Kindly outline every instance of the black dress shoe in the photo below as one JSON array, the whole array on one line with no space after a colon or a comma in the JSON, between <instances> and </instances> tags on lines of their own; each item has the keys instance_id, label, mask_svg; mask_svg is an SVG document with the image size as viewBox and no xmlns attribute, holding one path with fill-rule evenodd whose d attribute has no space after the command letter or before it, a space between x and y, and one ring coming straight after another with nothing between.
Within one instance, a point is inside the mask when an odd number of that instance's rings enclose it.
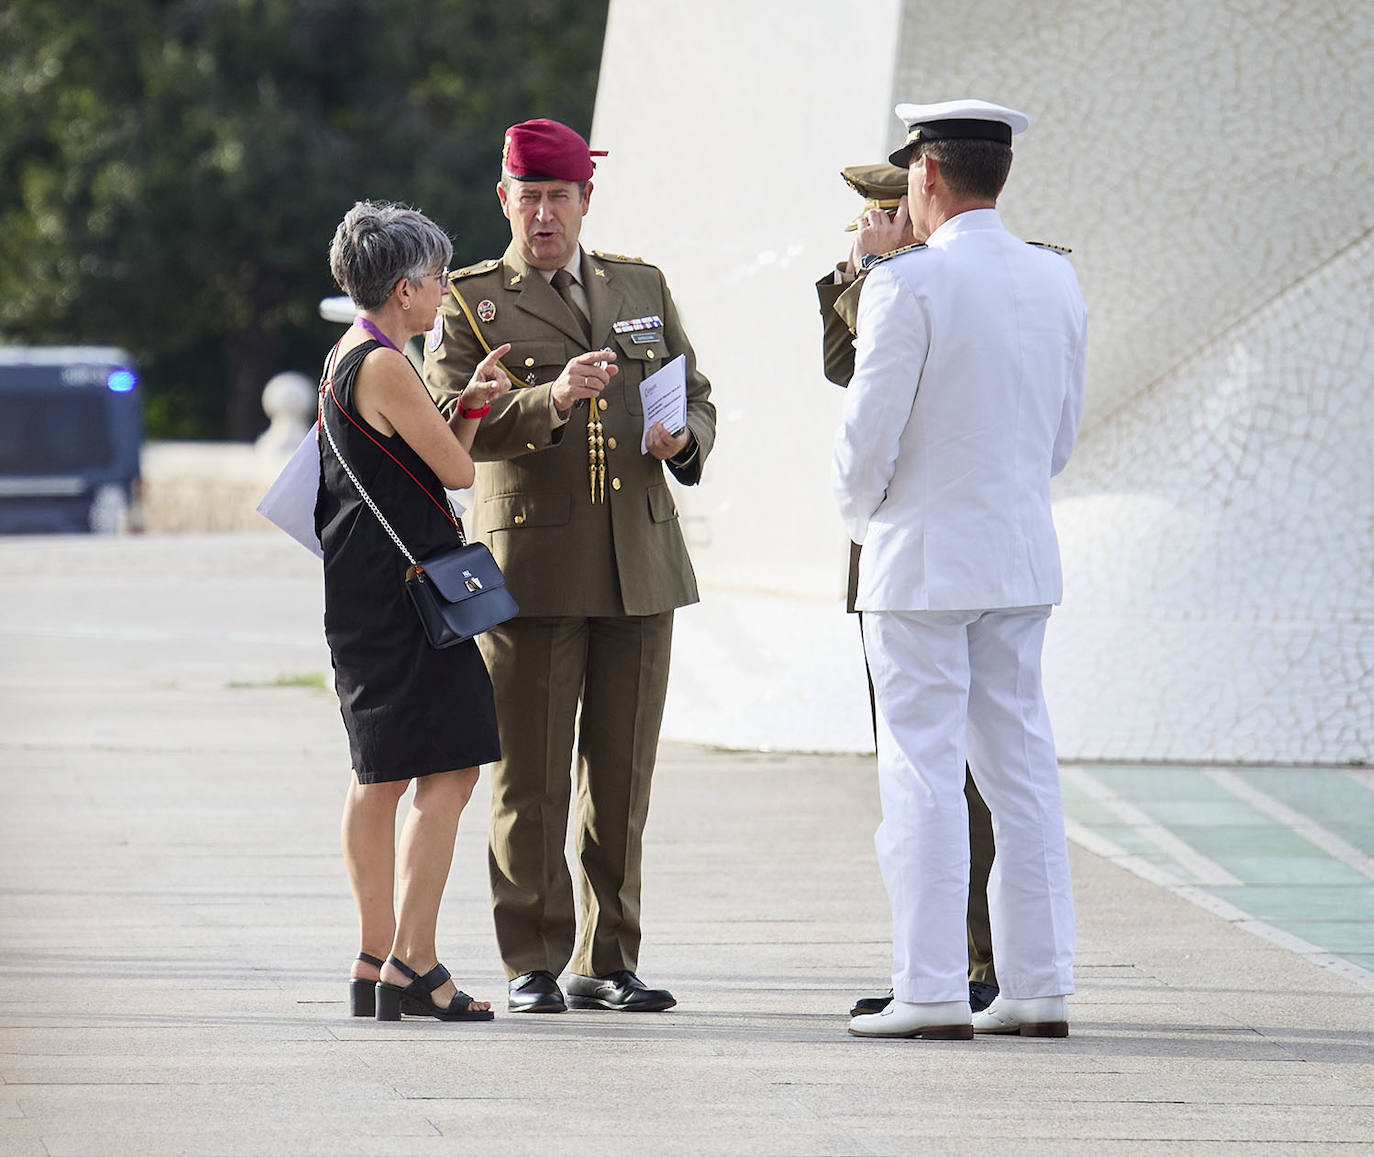
<instances>
[{"instance_id":1,"label":"black dress shoe","mask_svg":"<svg viewBox=\"0 0 1374 1157\"><path fill-rule=\"evenodd\" d=\"M516 977L509 981L508 1006L510 1012L547 1013L562 1013L567 1007L563 995L553 974L544 970L535 970Z\"/></svg>"},{"instance_id":2,"label":"black dress shoe","mask_svg":"<svg viewBox=\"0 0 1374 1157\"><path fill-rule=\"evenodd\" d=\"M975 1013L982 1011L988 1007L997 996L999 992L998 986L982 982L969 981L969 998L971 1011Z\"/></svg>"},{"instance_id":3,"label":"black dress shoe","mask_svg":"<svg viewBox=\"0 0 1374 1157\"><path fill-rule=\"evenodd\" d=\"M890 1004L893 998L893 990L889 989L889 993L881 997L858 998L850 1009L849 1016L872 1015L880 1013Z\"/></svg>"},{"instance_id":4,"label":"black dress shoe","mask_svg":"<svg viewBox=\"0 0 1374 1157\"><path fill-rule=\"evenodd\" d=\"M648 988L632 971L620 970L599 978L570 974L568 981L569 1005L576 1009L599 1009L646 1012L667 1010L675 1006L676 1001L668 990Z\"/></svg>"},{"instance_id":5,"label":"black dress shoe","mask_svg":"<svg viewBox=\"0 0 1374 1157\"><path fill-rule=\"evenodd\" d=\"M998 994L998 987L987 983L970 981L969 986L969 999L971 1011L976 1013L988 1007ZM893 993L891 989L885 997L860 998L856 1000L850 1010L850 1016L871 1015L882 1012L893 999Z\"/></svg>"}]
</instances>

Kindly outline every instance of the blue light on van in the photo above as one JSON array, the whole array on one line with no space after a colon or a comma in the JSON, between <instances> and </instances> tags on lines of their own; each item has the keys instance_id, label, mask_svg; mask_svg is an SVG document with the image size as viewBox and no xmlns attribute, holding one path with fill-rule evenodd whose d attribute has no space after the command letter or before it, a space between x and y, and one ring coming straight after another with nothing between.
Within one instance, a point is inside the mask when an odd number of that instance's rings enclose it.
<instances>
[{"instance_id":1,"label":"blue light on van","mask_svg":"<svg viewBox=\"0 0 1374 1157\"><path fill-rule=\"evenodd\" d=\"M114 392L125 393L133 390L137 381L136 375L128 369L118 369L110 372L107 379L107 387Z\"/></svg>"}]
</instances>

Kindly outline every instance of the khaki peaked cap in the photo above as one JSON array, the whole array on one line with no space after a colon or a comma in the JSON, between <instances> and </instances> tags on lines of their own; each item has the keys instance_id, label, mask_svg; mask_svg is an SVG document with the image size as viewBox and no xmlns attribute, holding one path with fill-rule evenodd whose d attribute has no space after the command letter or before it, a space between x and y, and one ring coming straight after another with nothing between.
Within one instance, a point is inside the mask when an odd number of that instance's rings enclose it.
<instances>
[{"instance_id":1,"label":"khaki peaked cap","mask_svg":"<svg viewBox=\"0 0 1374 1157\"><path fill-rule=\"evenodd\" d=\"M907 170L884 162L872 164L849 166L841 170L841 175L850 188L865 198L863 213L875 208L890 212L897 209L900 199L907 194ZM857 218L846 226L846 230L855 230L859 224Z\"/></svg>"}]
</instances>

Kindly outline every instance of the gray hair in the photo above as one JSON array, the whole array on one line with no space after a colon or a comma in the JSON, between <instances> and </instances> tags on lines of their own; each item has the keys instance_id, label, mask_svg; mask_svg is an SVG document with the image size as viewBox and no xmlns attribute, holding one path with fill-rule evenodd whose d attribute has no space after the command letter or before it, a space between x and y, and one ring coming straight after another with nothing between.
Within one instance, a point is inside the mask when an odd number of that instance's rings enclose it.
<instances>
[{"instance_id":1,"label":"gray hair","mask_svg":"<svg viewBox=\"0 0 1374 1157\"><path fill-rule=\"evenodd\" d=\"M380 308L400 280L407 279L414 281L447 265L452 255L452 242L446 233L419 211L392 203L359 201L347 213L337 228L329 248L330 269L338 285L362 310Z\"/></svg>"}]
</instances>

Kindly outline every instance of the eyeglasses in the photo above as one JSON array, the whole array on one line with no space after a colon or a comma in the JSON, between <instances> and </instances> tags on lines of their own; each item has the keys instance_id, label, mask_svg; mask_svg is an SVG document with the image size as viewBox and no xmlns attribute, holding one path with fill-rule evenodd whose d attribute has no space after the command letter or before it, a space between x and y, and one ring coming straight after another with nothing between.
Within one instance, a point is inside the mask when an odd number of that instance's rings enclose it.
<instances>
[{"instance_id":1,"label":"eyeglasses","mask_svg":"<svg viewBox=\"0 0 1374 1157\"><path fill-rule=\"evenodd\" d=\"M434 274L441 286L447 283L450 276L450 272L449 268L445 267L436 274Z\"/></svg>"}]
</instances>

